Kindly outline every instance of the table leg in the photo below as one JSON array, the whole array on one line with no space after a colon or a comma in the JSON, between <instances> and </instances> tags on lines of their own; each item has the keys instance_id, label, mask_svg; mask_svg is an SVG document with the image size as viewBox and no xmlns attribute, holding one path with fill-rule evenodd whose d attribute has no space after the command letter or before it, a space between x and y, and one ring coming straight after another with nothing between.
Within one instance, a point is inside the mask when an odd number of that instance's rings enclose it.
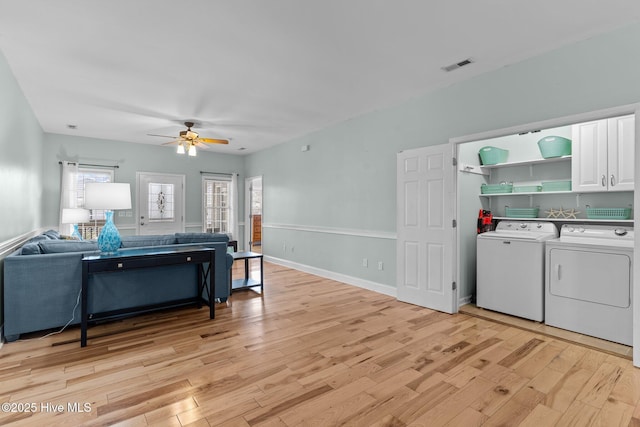
<instances>
[{"instance_id":1,"label":"table leg","mask_svg":"<svg viewBox=\"0 0 640 427\"><path fill-rule=\"evenodd\" d=\"M86 347L87 343L87 318L88 316L87 311L88 297L87 299L88 277L88 265L83 262L82 271L81 306L81 347Z\"/></svg>"},{"instance_id":2,"label":"table leg","mask_svg":"<svg viewBox=\"0 0 640 427\"><path fill-rule=\"evenodd\" d=\"M211 252L211 261L209 261L209 319L215 319L216 315L216 286L215 282L216 272L215 256L215 252ZM207 286L206 282L204 286Z\"/></svg>"}]
</instances>

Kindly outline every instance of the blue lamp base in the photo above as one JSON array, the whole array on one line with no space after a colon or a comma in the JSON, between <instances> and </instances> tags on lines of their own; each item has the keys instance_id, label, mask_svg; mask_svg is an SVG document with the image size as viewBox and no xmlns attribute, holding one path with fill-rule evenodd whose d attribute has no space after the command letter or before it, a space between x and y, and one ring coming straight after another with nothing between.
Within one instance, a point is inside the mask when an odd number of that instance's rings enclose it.
<instances>
[{"instance_id":1,"label":"blue lamp base","mask_svg":"<svg viewBox=\"0 0 640 427\"><path fill-rule=\"evenodd\" d=\"M78 226L77 224L73 224L73 231L71 235L73 237L79 240L84 240L79 232Z\"/></svg>"},{"instance_id":2,"label":"blue lamp base","mask_svg":"<svg viewBox=\"0 0 640 427\"><path fill-rule=\"evenodd\" d=\"M109 253L116 252L120 247L121 243L121 239L118 231L113 221L113 211L105 211L106 222L104 226L101 231L97 241L98 247L102 252Z\"/></svg>"}]
</instances>

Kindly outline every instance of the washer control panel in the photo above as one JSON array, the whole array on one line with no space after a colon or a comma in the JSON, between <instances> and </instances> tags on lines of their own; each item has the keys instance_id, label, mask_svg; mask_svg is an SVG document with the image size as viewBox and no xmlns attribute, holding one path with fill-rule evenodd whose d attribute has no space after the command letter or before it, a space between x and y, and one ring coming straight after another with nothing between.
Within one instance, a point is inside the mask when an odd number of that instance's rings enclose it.
<instances>
[{"instance_id":1,"label":"washer control panel","mask_svg":"<svg viewBox=\"0 0 640 427\"><path fill-rule=\"evenodd\" d=\"M555 225L550 222L516 221L503 221L505 220L499 222L496 228L496 231L509 231L518 232L518 231L530 233L557 233L557 229Z\"/></svg>"}]
</instances>

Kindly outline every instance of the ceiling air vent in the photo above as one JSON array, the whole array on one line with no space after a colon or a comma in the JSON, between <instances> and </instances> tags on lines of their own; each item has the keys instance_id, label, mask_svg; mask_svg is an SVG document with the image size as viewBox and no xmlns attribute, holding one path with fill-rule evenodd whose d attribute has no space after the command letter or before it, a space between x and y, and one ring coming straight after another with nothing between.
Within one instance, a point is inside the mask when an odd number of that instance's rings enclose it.
<instances>
[{"instance_id":1,"label":"ceiling air vent","mask_svg":"<svg viewBox=\"0 0 640 427\"><path fill-rule=\"evenodd\" d=\"M475 61L471 58L467 58L467 59L461 61L441 68L445 71L450 72L454 70L470 64L474 62Z\"/></svg>"}]
</instances>

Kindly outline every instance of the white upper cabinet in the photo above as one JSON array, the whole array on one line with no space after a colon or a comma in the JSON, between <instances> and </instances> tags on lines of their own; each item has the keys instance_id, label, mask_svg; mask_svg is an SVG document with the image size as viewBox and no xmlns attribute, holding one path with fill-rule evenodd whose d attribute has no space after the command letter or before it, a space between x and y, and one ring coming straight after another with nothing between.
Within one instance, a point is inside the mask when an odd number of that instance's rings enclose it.
<instances>
[{"instance_id":1,"label":"white upper cabinet","mask_svg":"<svg viewBox=\"0 0 640 427\"><path fill-rule=\"evenodd\" d=\"M635 122L634 115L619 117L577 124L572 127L572 188L574 192L621 191L634 191L634 164Z\"/></svg>"}]
</instances>

